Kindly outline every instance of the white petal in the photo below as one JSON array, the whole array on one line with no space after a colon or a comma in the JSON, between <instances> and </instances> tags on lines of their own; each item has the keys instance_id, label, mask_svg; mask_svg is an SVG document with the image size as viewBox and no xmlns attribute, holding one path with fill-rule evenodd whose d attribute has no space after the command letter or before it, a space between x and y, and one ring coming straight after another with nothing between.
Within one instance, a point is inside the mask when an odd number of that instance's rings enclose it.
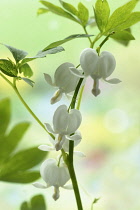
<instances>
[{"instance_id":1,"label":"white petal","mask_svg":"<svg viewBox=\"0 0 140 210\"><path fill-rule=\"evenodd\" d=\"M83 153L79 151L74 151L74 155L78 156L79 157L85 157L87 156Z\"/></svg>"},{"instance_id":2,"label":"white petal","mask_svg":"<svg viewBox=\"0 0 140 210\"><path fill-rule=\"evenodd\" d=\"M46 128L48 132L55 134L55 133L50 124L49 123L45 123Z\"/></svg>"},{"instance_id":3,"label":"white petal","mask_svg":"<svg viewBox=\"0 0 140 210\"><path fill-rule=\"evenodd\" d=\"M53 185L55 181L57 176L55 172L56 164L56 160L52 158L46 160L41 164L40 171L41 177L43 178L45 182L51 186L53 186Z\"/></svg>"},{"instance_id":4,"label":"white petal","mask_svg":"<svg viewBox=\"0 0 140 210\"><path fill-rule=\"evenodd\" d=\"M46 145L40 145L38 148L43 151L53 151L54 149L54 147Z\"/></svg>"},{"instance_id":5,"label":"white petal","mask_svg":"<svg viewBox=\"0 0 140 210\"><path fill-rule=\"evenodd\" d=\"M95 72L97 67L97 63L99 58L98 59L98 55L96 51L90 48L87 48L83 50L80 56L80 64L85 74L85 76L87 76L91 75L91 73Z\"/></svg>"},{"instance_id":6,"label":"white petal","mask_svg":"<svg viewBox=\"0 0 140 210\"><path fill-rule=\"evenodd\" d=\"M75 66L71 63L66 62L66 63L61 64L57 69L54 76L56 86L60 88L60 89L64 91L62 92L68 93L74 91L78 82L79 78L70 72L70 67L74 67Z\"/></svg>"},{"instance_id":7,"label":"white petal","mask_svg":"<svg viewBox=\"0 0 140 210\"><path fill-rule=\"evenodd\" d=\"M73 190L73 186L70 184L68 185L66 185L61 188L63 188L69 190Z\"/></svg>"},{"instance_id":8,"label":"white petal","mask_svg":"<svg viewBox=\"0 0 140 210\"><path fill-rule=\"evenodd\" d=\"M69 141L72 140L74 140L74 147L75 147L81 142L81 138L82 138L80 133L78 134L79 133L75 134L72 136L66 136L66 138L65 143L64 141L62 148L63 146L63 149L67 152L69 152ZM72 138L73 136L73 139Z\"/></svg>"},{"instance_id":9,"label":"white petal","mask_svg":"<svg viewBox=\"0 0 140 210\"><path fill-rule=\"evenodd\" d=\"M62 94L63 94L61 90L60 89L56 91L51 99L51 104L55 104L57 102L61 100L62 96Z\"/></svg>"},{"instance_id":10,"label":"white petal","mask_svg":"<svg viewBox=\"0 0 140 210\"><path fill-rule=\"evenodd\" d=\"M105 81L111 84L117 84L121 82L122 81L116 78L112 78L114 79L108 79L110 80L105 79Z\"/></svg>"},{"instance_id":11,"label":"white petal","mask_svg":"<svg viewBox=\"0 0 140 210\"><path fill-rule=\"evenodd\" d=\"M70 69L71 73L77 76L77 77L84 78L84 76L78 69L74 67L70 67Z\"/></svg>"},{"instance_id":12,"label":"white petal","mask_svg":"<svg viewBox=\"0 0 140 210\"><path fill-rule=\"evenodd\" d=\"M59 134L64 134L68 126L68 118L69 116L66 105L62 105L58 107L55 112L53 118L53 124L55 132Z\"/></svg>"},{"instance_id":13,"label":"white petal","mask_svg":"<svg viewBox=\"0 0 140 210\"><path fill-rule=\"evenodd\" d=\"M110 52L104 51L103 51L99 57L98 66L98 71L100 75L102 78L106 78L111 75L114 70L116 66L116 62L114 57Z\"/></svg>"},{"instance_id":14,"label":"white petal","mask_svg":"<svg viewBox=\"0 0 140 210\"><path fill-rule=\"evenodd\" d=\"M73 110L70 110L68 118L68 121L67 132L64 134L69 135L73 133L75 133L75 132L78 128L80 126L82 119L82 117L80 111L75 109L71 109Z\"/></svg>"},{"instance_id":15,"label":"white petal","mask_svg":"<svg viewBox=\"0 0 140 210\"><path fill-rule=\"evenodd\" d=\"M41 175L44 180L49 186L53 186L57 187L65 185L66 183L70 178L70 176L67 168L62 166L58 167L57 164L56 160L51 158L52 159L48 159L43 162L41 166L40 171Z\"/></svg>"},{"instance_id":16,"label":"white petal","mask_svg":"<svg viewBox=\"0 0 140 210\"><path fill-rule=\"evenodd\" d=\"M81 135L75 134L71 136L67 136L67 139L75 141L80 140L81 140L82 136L81 138Z\"/></svg>"},{"instance_id":17,"label":"white petal","mask_svg":"<svg viewBox=\"0 0 140 210\"><path fill-rule=\"evenodd\" d=\"M51 76L48 74L44 73L44 76L46 81L49 85L54 86L54 84L53 84Z\"/></svg>"},{"instance_id":18,"label":"white petal","mask_svg":"<svg viewBox=\"0 0 140 210\"><path fill-rule=\"evenodd\" d=\"M48 187L38 182L34 182L36 183L33 183L33 186L37 188L41 188L44 189Z\"/></svg>"}]
</instances>

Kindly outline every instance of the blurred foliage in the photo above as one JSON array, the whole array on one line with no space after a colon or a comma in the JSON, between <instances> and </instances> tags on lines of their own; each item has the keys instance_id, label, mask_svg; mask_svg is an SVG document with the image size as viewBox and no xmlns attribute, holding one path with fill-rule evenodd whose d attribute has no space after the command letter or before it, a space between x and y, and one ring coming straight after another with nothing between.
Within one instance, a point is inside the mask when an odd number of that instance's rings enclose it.
<instances>
[{"instance_id":1,"label":"blurred foliage","mask_svg":"<svg viewBox=\"0 0 140 210\"><path fill-rule=\"evenodd\" d=\"M20 210L47 210L47 209L44 198L42 195L37 195L33 197L32 197L30 201L31 202L26 202L26 201L22 203Z\"/></svg>"},{"instance_id":2,"label":"blurred foliage","mask_svg":"<svg viewBox=\"0 0 140 210\"><path fill-rule=\"evenodd\" d=\"M16 125L12 128L10 132L7 132L7 131L9 124L11 115L10 100L8 99L3 99L0 103L0 131L1 129L0 138L0 169L1 167L0 174L0 180L8 182L25 183L33 182L34 181L40 177L40 175L39 171L32 170L34 171L28 170L30 169L38 164L43 161L46 156L46 151L45 153L41 151L36 147L31 148L29 149L23 150L15 154L14 152L21 140L24 135L29 127L30 123L26 122L23 122Z\"/></svg>"}]
</instances>

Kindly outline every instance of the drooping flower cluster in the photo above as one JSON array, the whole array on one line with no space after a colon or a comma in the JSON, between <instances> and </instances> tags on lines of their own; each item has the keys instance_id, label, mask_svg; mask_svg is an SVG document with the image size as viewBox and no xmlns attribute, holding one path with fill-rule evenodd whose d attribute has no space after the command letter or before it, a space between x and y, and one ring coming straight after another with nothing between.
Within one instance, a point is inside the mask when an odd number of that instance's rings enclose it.
<instances>
[{"instance_id":1,"label":"drooping flower cluster","mask_svg":"<svg viewBox=\"0 0 140 210\"><path fill-rule=\"evenodd\" d=\"M49 74L44 74L47 83L53 86L58 88L54 95L51 99L51 104L58 102L62 98L62 94L66 94L70 93L76 89L78 82L80 78L87 78L89 75L94 81L92 92L95 96L99 95L100 91L99 86L99 80L102 79L109 83L116 84L121 81L118 79L107 79L113 72L116 66L116 62L114 56L110 52L104 51L99 55L96 51L90 48L86 48L88 49L83 50L80 56L80 65L83 71L76 69L72 63L64 63L59 66L56 70L54 76L54 82ZM82 138L81 133L77 130L81 124L82 118L81 114L79 110L73 109L68 110L67 105L60 105L56 110L53 116L53 128L50 124L46 123L45 124L47 131L53 135L55 139L50 138L50 142L52 143L52 146L45 145L41 145L37 148L44 151L51 151L55 150L58 151L62 149L69 156L69 142L74 140L74 147L78 145ZM67 166L63 163L63 157L60 156L60 160L58 162L54 159L48 159L42 163L40 170L41 176L46 183L46 185L41 185L43 184L37 182L33 184L36 187L45 189L51 186L55 187L53 197L56 201L59 197L59 187L68 188L70 186L65 186L66 182L70 179L70 177ZM84 153L77 151L73 153L81 157L84 157Z\"/></svg>"}]
</instances>

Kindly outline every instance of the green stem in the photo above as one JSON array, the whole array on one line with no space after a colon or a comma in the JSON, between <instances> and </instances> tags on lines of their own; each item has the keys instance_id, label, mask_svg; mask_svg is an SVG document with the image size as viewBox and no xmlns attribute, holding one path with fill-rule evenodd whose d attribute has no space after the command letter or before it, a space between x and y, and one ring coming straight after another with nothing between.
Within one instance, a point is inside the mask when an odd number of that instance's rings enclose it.
<instances>
[{"instance_id":1,"label":"green stem","mask_svg":"<svg viewBox=\"0 0 140 210\"><path fill-rule=\"evenodd\" d=\"M69 111L71 107L71 109L74 109L75 108L76 100L77 100L77 96L79 92L79 90L83 81L83 78L80 78L76 88L74 94L72 98L72 100L68 109Z\"/></svg>"},{"instance_id":2,"label":"green stem","mask_svg":"<svg viewBox=\"0 0 140 210\"><path fill-rule=\"evenodd\" d=\"M100 50L103 45L108 41L109 37L115 33L114 31L112 32L107 36L106 37L101 43L97 49L96 50L99 56L100 53Z\"/></svg>"},{"instance_id":3,"label":"green stem","mask_svg":"<svg viewBox=\"0 0 140 210\"><path fill-rule=\"evenodd\" d=\"M69 141L69 150L68 163L68 167L72 183L73 187L76 200L77 204L78 210L83 210L82 202L81 199L78 185L75 172L73 162L73 155L74 145L74 141Z\"/></svg>"},{"instance_id":4,"label":"green stem","mask_svg":"<svg viewBox=\"0 0 140 210\"><path fill-rule=\"evenodd\" d=\"M81 102L84 89L85 86L81 87L81 88L79 96L79 99L78 100L76 109L79 110L80 108L80 106Z\"/></svg>"},{"instance_id":5,"label":"green stem","mask_svg":"<svg viewBox=\"0 0 140 210\"><path fill-rule=\"evenodd\" d=\"M90 44L91 47L92 45L92 41L90 37L88 37ZM88 33L86 29L86 27L83 27L84 30L87 35L88 35Z\"/></svg>"},{"instance_id":6,"label":"green stem","mask_svg":"<svg viewBox=\"0 0 140 210\"><path fill-rule=\"evenodd\" d=\"M100 32L95 38L92 43L90 47L93 48L96 41L98 41L102 36L102 34Z\"/></svg>"}]
</instances>

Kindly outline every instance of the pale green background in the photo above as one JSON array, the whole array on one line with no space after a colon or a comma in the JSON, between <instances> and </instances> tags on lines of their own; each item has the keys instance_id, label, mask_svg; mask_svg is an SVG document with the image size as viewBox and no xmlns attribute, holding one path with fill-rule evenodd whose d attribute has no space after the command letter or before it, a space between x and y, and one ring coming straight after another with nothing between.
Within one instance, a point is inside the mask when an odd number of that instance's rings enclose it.
<instances>
[{"instance_id":1,"label":"pale green background","mask_svg":"<svg viewBox=\"0 0 140 210\"><path fill-rule=\"evenodd\" d=\"M122 80L121 84L115 86L101 83L102 94L96 98L91 94L92 80L88 79L84 93L81 107L81 111L83 115L83 121L80 129L83 136L82 144L76 148L82 151L87 155L85 159L76 159L76 172L80 183L83 202L86 210L90 209L90 199L84 191L85 190L89 192L92 198L102 197L93 209L98 210L140 210L140 201L139 197L140 193L140 128L139 98L140 78L140 23L132 27L132 31L137 41L132 41L128 48L122 46L111 40L103 46L103 50L107 50L112 52L116 58L117 64L116 70L111 77L117 77ZM0 0L0 42L4 43L29 52L29 56L33 56L40 50L52 42L77 33L84 33L80 25L68 20L50 13L37 17L36 12L41 5L38 1L32 0ZM58 105L65 103L69 104L68 99L64 96L61 102L55 105L50 105L49 101L55 90L45 83L43 76L44 71L53 75L56 68L63 62L71 62L78 66L80 52L85 48L90 46L87 39L77 39L65 44L64 47L66 51L55 55L48 55L46 58L30 62L35 75L31 78L35 81L35 87L32 88L22 82L18 86L21 93L32 109L43 123L47 122L51 123L52 115ZM11 210L18 210L22 201L29 200L32 195L43 192L47 201L49 210L66 210L76 210L75 200L72 191L61 190L61 196L59 200L54 202L51 197L54 190L51 188L44 191L35 188L30 184L27 185L13 184L1 182L0 191L0 209ZM45 132L38 125L25 109L9 85L0 78L0 98L10 97L12 106L12 112L11 127L16 123L26 120L32 122L32 125L20 144L19 149L26 148L30 146L41 144L49 142ZM109 0L111 11L128 1L123 0L119 1ZM0 46L0 58L7 58L12 56L4 46ZM90 9L91 16L93 14L92 7L95 1L85 1L81 1ZM88 27L89 34L98 34L96 29ZM140 11L140 2L135 10ZM50 154L50 157L57 156L55 152ZM68 1L77 5L78 1ZM58 3L58 0L53 0L52 3Z\"/></svg>"}]
</instances>

